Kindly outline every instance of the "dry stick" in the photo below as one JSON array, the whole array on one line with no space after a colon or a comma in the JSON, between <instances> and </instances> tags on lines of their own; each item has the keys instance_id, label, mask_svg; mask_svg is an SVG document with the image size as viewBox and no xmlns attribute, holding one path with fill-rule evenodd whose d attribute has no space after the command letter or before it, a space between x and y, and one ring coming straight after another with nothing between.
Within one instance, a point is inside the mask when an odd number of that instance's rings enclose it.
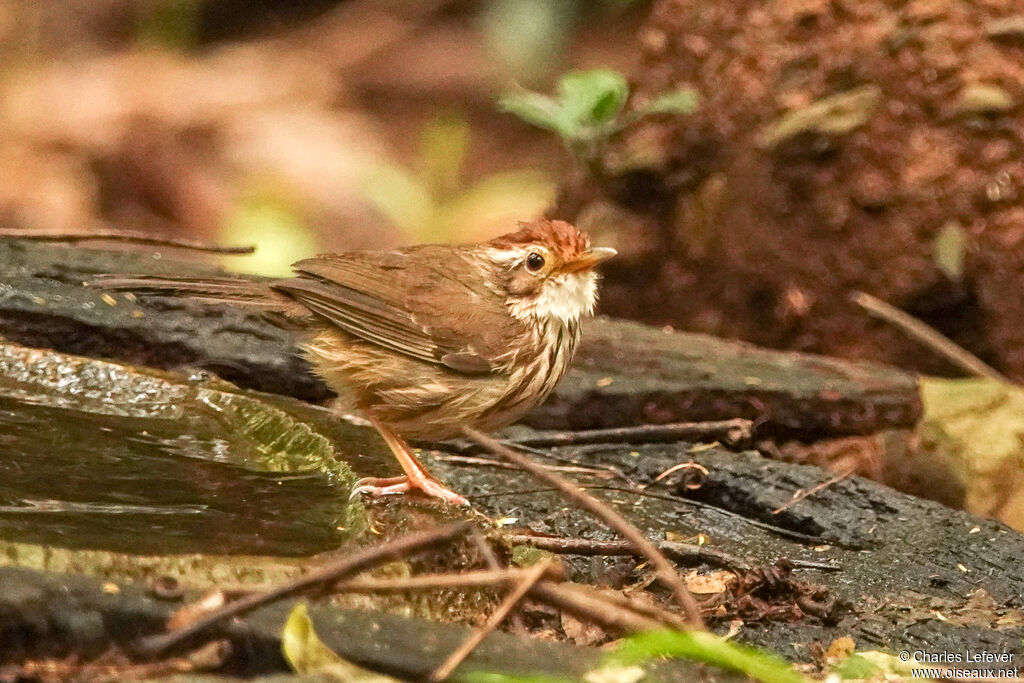
<instances>
[{"instance_id":1,"label":"dry stick","mask_svg":"<svg viewBox=\"0 0 1024 683\"><path fill-rule=\"evenodd\" d=\"M503 469L520 470L516 466L502 461L476 457L457 455L447 455L441 454L433 456L434 460L472 466L485 466ZM569 473L589 474L595 476L608 478L620 475L608 470L582 466L561 466L545 465L544 468L554 471Z\"/></svg>"},{"instance_id":2,"label":"dry stick","mask_svg":"<svg viewBox=\"0 0 1024 683\"><path fill-rule=\"evenodd\" d=\"M561 538L517 534L504 537L513 545L526 545L553 553L592 556L639 556L636 546L624 541L601 541L578 538ZM668 541L663 541L656 544L657 548L664 554L677 562L690 565L704 563L733 569L746 570L750 568L749 564L740 558L718 550L699 545Z\"/></svg>"},{"instance_id":3,"label":"dry stick","mask_svg":"<svg viewBox=\"0 0 1024 683\"><path fill-rule=\"evenodd\" d=\"M428 679L432 681L442 681L448 678L451 674L494 629L502 622L549 569L551 563L546 561L540 561L531 568L523 579L515 588L499 605L483 627L475 631L457 648L449 656L441 665L436 668Z\"/></svg>"},{"instance_id":4,"label":"dry stick","mask_svg":"<svg viewBox=\"0 0 1024 683\"><path fill-rule=\"evenodd\" d=\"M653 604L642 603L632 599L620 592L605 592L593 586L585 584L565 583L555 586L562 594L566 593L621 608L643 617L648 617L658 622L661 626L683 630L688 628L687 622L679 615L668 611Z\"/></svg>"},{"instance_id":5,"label":"dry stick","mask_svg":"<svg viewBox=\"0 0 1024 683\"><path fill-rule=\"evenodd\" d=\"M296 596L316 588L328 587L348 577L378 565L408 556L439 545L445 544L467 533L473 527L468 521L439 528L407 535L395 540L378 546L367 548L270 591L238 600L210 613L192 624L175 631L145 638L139 642L136 649L137 653L146 656L158 656L231 618L243 615L271 603Z\"/></svg>"},{"instance_id":6,"label":"dry stick","mask_svg":"<svg viewBox=\"0 0 1024 683\"><path fill-rule=\"evenodd\" d=\"M677 573L671 562L658 550L656 546L614 509L569 481L547 470L527 457L504 446L495 440L472 428L462 427L466 435L505 459L519 466L537 478L555 487L579 506L589 511L634 545L655 567L658 577L671 591L684 612L690 625L695 628L704 629L699 606Z\"/></svg>"},{"instance_id":7,"label":"dry stick","mask_svg":"<svg viewBox=\"0 0 1024 683\"><path fill-rule=\"evenodd\" d=\"M856 470L851 468L830 478L807 490L795 495L787 502L773 510L771 514L777 514L790 507L796 503L810 496L851 476Z\"/></svg>"},{"instance_id":8,"label":"dry stick","mask_svg":"<svg viewBox=\"0 0 1024 683\"><path fill-rule=\"evenodd\" d=\"M502 567L493 549L490 544L479 529L475 529L471 535L470 539L482 556L489 569L494 570L500 570Z\"/></svg>"},{"instance_id":9,"label":"dry stick","mask_svg":"<svg viewBox=\"0 0 1024 683\"><path fill-rule=\"evenodd\" d=\"M553 582L564 578L561 568L556 565L548 568L546 580L531 589L531 596L538 600L567 611L582 619L591 620L610 630L636 631L667 626L677 628L682 621L677 615L645 605L597 592L583 593L589 586ZM438 574L399 578L357 577L339 584L332 589L337 593L394 593L411 591L502 586L511 586L523 580L530 571L521 569L506 569L498 571L484 570L453 574Z\"/></svg>"},{"instance_id":10,"label":"dry stick","mask_svg":"<svg viewBox=\"0 0 1024 683\"><path fill-rule=\"evenodd\" d=\"M531 597L567 612L580 619L597 624L610 631L617 632L636 632L665 628L665 623L638 612L634 609L625 609L601 597L566 589L565 585L553 583L549 581L540 581L530 592Z\"/></svg>"},{"instance_id":11,"label":"dry stick","mask_svg":"<svg viewBox=\"0 0 1024 683\"><path fill-rule=\"evenodd\" d=\"M142 245L170 247L202 252L222 254L251 254L255 252L255 246L227 246L211 244L187 239L168 237L155 237L144 233L125 231L93 231L89 233L62 233L31 231L20 229L0 229L0 237L20 240L75 243L90 241L112 241Z\"/></svg>"},{"instance_id":12,"label":"dry stick","mask_svg":"<svg viewBox=\"0 0 1024 683\"><path fill-rule=\"evenodd\" d=\"M357 577L336 585L331 591L338 593L389 593L424 590L502 586L508 586L521 581L531 573L528 569L482 570L458 573L434 574L400 578ZM561 580L563 572L558 566L548 567L548 578Z\"/></svg>"},{"instance_id":13,"label":"dry stick","mask_svg":"<svg viewBox=\"0 0 1024 683\"><path fill-rule=\"evenodd\" d=\"M750 420L739 418L727 420L699 422L684 422L626 427L562 432L551 434L544 434L515 440L517 445L532 447L550 447L624 442L633 444L654 443L692 439L720 441L732 444L747 442L752 438L753 424Z\"/></svg>"},{"instance_id":14,"label":"dry stick","mask_svg":"<svg viewBox=\"0 0 1024 683\"><path fill-rule=\"evenodd\" d=\"M851 296L852 301L874 316L897 327L905 333L921 342L951 362L974 375L1009 383L1009 379L974 355L930 326L886 302L865 292L854 292Z\"/></svg>"}]
</instances>

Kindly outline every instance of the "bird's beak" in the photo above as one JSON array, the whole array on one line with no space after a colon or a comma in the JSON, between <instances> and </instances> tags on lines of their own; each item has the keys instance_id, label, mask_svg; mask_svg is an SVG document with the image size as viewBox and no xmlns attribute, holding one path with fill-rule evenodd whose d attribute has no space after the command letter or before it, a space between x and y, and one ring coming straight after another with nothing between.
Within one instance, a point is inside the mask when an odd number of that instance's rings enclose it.
<instances>
[{"instance_id":1,"label":"bird's beak","mask_svg":"<svg viewBox=\"0 0 1024 683\"><path fill-rule=\"evenodd\" d=\"M588 250L572 261L565 263L561 270L566 273L573 273L588 270L596 266L602 262L616 255L617 251L613 248L601 247L597 247Z\"/></svg>"}]
</instances>

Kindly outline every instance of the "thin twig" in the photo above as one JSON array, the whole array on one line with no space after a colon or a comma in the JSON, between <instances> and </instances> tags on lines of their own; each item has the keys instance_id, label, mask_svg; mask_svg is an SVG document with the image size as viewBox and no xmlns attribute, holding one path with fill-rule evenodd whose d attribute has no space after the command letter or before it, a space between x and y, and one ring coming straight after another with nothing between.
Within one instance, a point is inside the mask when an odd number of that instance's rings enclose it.
<instances>
[{"instance_id":1,"label":"thin twig","mask_svg":"<svg viewBox=\"0 0 1024 683\"><path fill-rule=\"evenodd\" d=\"M709 471L704 465L691 461L674 465L664 470L654 478L653 483L659 483L671 475L682 470L687 473L680 478L680 482L686 489L693 490L699 489L710 475ZM697 476L692 475L696 472Z\"/></svg>"},{"instance_id":2,"label":"thin twig","mask_svg":"<svg viewBox=\"0 0 1024 683\"><path fill-rule=\"evenodd\" d=\"M970 352L922 321L878 298L866 293L857 291L851 295L852 301L874 316L897 327L902 331L925 345L954 364L973 375L985 377L1003 382L1010 383L1009 379Z\"/></svg>"},{"instance_id":3,"label":"thin twig","mask_svg":"<svg viewBox=\"0 0 1024 683\"><path fill-rule=\"evenodd\" d=\"M173 237L157 237L144 233L125 231L93 231L89 233L65 233L33 231L21 229L0 228L0 238L33 241L60 242L75 243L90 241L110 241L152 246L177 248L209 253L243 255L255 253L256 246L226 246Z\"/></svg>"},{"instance_id":4,"label":"thin twig","mask_svg":"<svg viewBox=\"0 0 1024 683\"><path fill-rule=\"evenodd\" d=\"M798 502L812 495L849 477L856 471L854 467L834 476L827 480L805 491L801 491L795 494L789 501L771 511L773 515L778 514Z\"/></svg>"},{"instance_id":5,"label":"thin twig","mask_svg":"<svg viewBox=\"0 0 1024 683\"><path fill-rule=\"evenodd\" d=\"M501 469L519 470L521 468L509 463L493 459L458 455L452 455L440 454L432 456L434 460L462 465L495 467ZM585 474L606 478L620 476L616 473L602 469L576 465L543 465L546 469L559 472Z\"/></svg>"},{"instance_id":6,"label":"thin twig","mask_svg":"<svg viewBox=\"0 0 1024 683\"><path fill-rule=\"evenodd\" d=\"M560 565L552 565L547 570L543 589L531 590L531 595L540 601L569 612L582 619L590 620L612 630L631 631L665 627L678 627L682 620L674 614L635 602L625 603L604 593L594 592L581 595L589 586L555 582L564 579L564 571ZM512 586L526 577L529 570L511 568L496 571L488 570L394 578L356 577L334 586L333 593L383 594L446 589ZM606 602L619 607L611 617L605 616L607 607ZM634 615L640 615L647 620L638 619Z\"/></svg>"},{"instance_id":7,"label":"thin twig","mask_svg":"<svg viewBox=\"0 0 1024 683\"><path fill-rule=\"evenodd\" d=\"M636 610L620 607L600 597L568 589L566 584L558 584L548 581L540 581L530 592L531 597L568 613L580 619L597 624L610 631L631 633L666 628L666 624L643 614L637 613Z\"/></svg>"},{"instance_id":8,"label":"thin twig","mask_svg":"<svg viewBox=\"0 0 1024 683\"><path fill-rule=\"evenodd\" d=\"M647 443L659 443L688 440L709 441L718 441L732 445L749 442L753 433L753 424L750 420L738 418L729 420L698 422L686 422L561 432L531 436L516 440L516 446L540 447L544 448L561 446L618 443L640 444Z\"/></svg>"},{"instance_id":9,"label":"thin twig","mask_svg":"<svg viewBox=\"0 0 1024 683\"><path fill-rule=\"evenodd\" d=\"M465 434L488 448L494 453L516 464L537 478L555 487L576 504L592 513L634 545L655 567L658 577L671 591L684 612L690 625L695 628L703 629L703 623L698 605L671 563L645 536L613 508L560 476L547 470L527 457L503 446L493 439L470 427L462 427Z\"/></svg>"},{"instance_id":10,"label":"thin twig","mask_svg":"<svg viewBox=\"0 0 1024 683\"><path fill-rule=\"evenodd\" d=\"M502 566L497 557L492 547L485 536L481 533L479 529L475 529L471 535L470 539L480 553L484 560L490 570L500 570Z\"/></svg>"},{"instance_id":11,"label":"thin twig","mask_svg":"<svg viewBox=\"0 0 1024 683\"><path fill-rule=\"evenodd\" d=\"M788 561L792 564L794 569L810 569L824 571L842 571L843 568L841 564L826 562L819 562L795 559L791 559Z\"/></svg>"},{"instance_id":12,"label":"thin twig","mask_svg":"<svg viewBox=\"0 0 1024 683\"><path fill-rule=\"evenodd\" d=\"M799 532L748 517L736 512L705 502L683 497L659 494L635 488L605 485L583 485L579 488L590 490L604 490L625 493L704 509L754 527L759 528L784 538L814 545L830 544L847 549L858 550L865 549L863 544L847 542ZM559 491L557 487L549 488L520 489L473 495L474 500L513 495L518 496Z\"/></svg>"},{"instance_id":13,"label":"thin twig","mask_svg":"<svg viewBox=\"0 0 1024 683\"><path fill-rule=\"evenodd\" d=\"M391 578L357 577L339 584L331 590L335 593L395 593L411 591L422 591L442 589L507 586L523 580L530 570L512 568L495 570L482 570L458 573L432 574L409 577ZM548 569L548 579L563 579L561 568L553 566Z\"/></svg>"},{"instance_id":14,"label":"thin twig","mask_svg":"<svg viewBox=\"0 0 1024 683\"><path fill-rule=\"evenodd\" d=\"M620 608L644 617L649 617L659 623L661 628L665 627L683 630L689 628L685 619L677 614L668 611L653 604L641 602L630 598L623 593L614 591L603 591L589 584L563 583L558 585L558 589L563 592L573 593L580 596Z\"/></svg>"},{"instance_id":15,"label":"thin twig","mask_svg":"<svg viewBox=\"0 0 1024 683\"><path fill-rule=\"evenodd\" d=\"M601 541L578 538L562 538L518 534L505 536L508 542L514 545L527 545L553 553L589 556L641 556L635 546L625 541ZM668 541L656 542L658 549L668 557L681 564L692 566L704 563L732 569L745 570L749 569L750 565L736 556L700 545Z\"/></svg>"},{"instance_id":16,"label":"thin twig","mask_svg":"<svg viewBox=\"0 0 1024 683\"><path fill-rule=\"evenodd\" d=\"M546 561L540 561L528 570L527 574L505 598L495 610L482 628L476 630L457 648L449 656L443 663L434 670L429 679L433 681L442 681L447 679L451 674L472 652L487 636L497 628L548 570L551 563Z\"/></svg>"},{"instance_id":17,"label":"thin twig","mask_svg":"<svg viewBox=\"0 0 1024 683\"><path fill-rule=\"evenodd\" d=\"M185 627L171 632L145 638L137 644L136 653L146 656L158 656L206 632L227 620L250 612L266 605L311 591L331 586L353 575L375 566L414 554L430 548L445 544L467 533L472 527L470 523L464 522L404 536L384 544L364 549L268 592L250 596L228 604Z\"/></svg>"}]
</instances>

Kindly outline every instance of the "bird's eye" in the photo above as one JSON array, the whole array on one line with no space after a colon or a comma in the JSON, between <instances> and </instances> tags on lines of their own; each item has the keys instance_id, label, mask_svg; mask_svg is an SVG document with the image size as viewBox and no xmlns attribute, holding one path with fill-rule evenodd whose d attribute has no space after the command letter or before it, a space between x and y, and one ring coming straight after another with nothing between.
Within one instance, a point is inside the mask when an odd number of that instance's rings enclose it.
<instances>
[{"instance_id":1,"label":"bird's eye","mask_svg":"<svg viewBox=\"0 0 1024 683\"><path fill-rule=\"evenodd\" d=\"M526 259L526 266L529 271L536 272L543 268L545 264L545 260L543 256L535 252L531 252Z\"/></svg>"}]
</instances>

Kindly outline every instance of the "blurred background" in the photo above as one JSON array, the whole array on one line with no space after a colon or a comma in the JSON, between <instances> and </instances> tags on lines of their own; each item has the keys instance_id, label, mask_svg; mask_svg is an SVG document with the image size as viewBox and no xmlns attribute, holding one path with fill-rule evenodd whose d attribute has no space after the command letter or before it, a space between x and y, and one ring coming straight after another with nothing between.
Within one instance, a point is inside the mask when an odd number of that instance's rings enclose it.
<instances>
[{"instance_id":1,"label":"blurred background","mask_svg":"<svg viewBox=\"0 0 1024 683\"><path fill-rule=\"evenodd\" d=\"M121 230L259 247L255 257L225 257L226 268L285 275L291 262L318 252L488 238L541 214L573 221L621 254L605 268L601 312L775 347L878 361L937 376L964 375L949 359L852 303L855 291L873 294L949 336L1014 383L1024 378L1024 15L1019 0L799 0L479 0L7 0L0 4L0 228L55 233ZM925 427L943 405L970 419L955 478L929 459L932 484L902 487L1024 527L1024 393L998 376L960 405L925 391ZM789 457L834 463L846 459L874 478L886 446L872 436L815 455L799 444ZM984 484L945 495L941 482L955 479ZM935 438L915 435L932 452Z\"/></svg>"},{"instance_id":2,"label":"blurred background","mask_svg":"<svg viewBox=\"0 0 1024 683\"><path fill-rule=\"evenodd\" d=\"M553 202L558 179L569 160L552 136L496 110L497 95L515 85L545 88L566 68L601 64L629 72L639 57L633 38L649 5L621 0L489 0L485 2L382 0L73 0L47 3L13 0L0 4L0 215L5 226L67 233L95 228L142 230L259 247L256 256L229 264L245 271L286 274L289 263L320 251L386 247L411 242L476 240L510 231L517 221L540 216Z\"/></svg>"},{"instance_id":3,"label":"blurred background","mask_svg":"<svg viewBox=\"0 0 1024 683\"><path fill-rule=\"evenodd\" d=\"M1024 16L1016 0L778 0L768 3L691 0L118 0L8 1L0 4L0 220L5 228L58 232L132 230L259 247L256 256L224 262L229 267L275 275L310 253L428 241L479 240L513 229L515 221L546 215L573 221L622 253L607 269L602 312L767 345L885 362L937 375L959 374L947 360L850 303L852 292L867 291L932 325L1011 378L1024 378L1024 206L1020 198L1024 172ZM556 92L565 73L599 66L624 76L631 88L620 119L576 145L565 130L545 130L528 108L505 114L497 104L503 92ZM656 107L658 98L683 91L696 95L696 107Z\"/></svg>"}]
</instances>

